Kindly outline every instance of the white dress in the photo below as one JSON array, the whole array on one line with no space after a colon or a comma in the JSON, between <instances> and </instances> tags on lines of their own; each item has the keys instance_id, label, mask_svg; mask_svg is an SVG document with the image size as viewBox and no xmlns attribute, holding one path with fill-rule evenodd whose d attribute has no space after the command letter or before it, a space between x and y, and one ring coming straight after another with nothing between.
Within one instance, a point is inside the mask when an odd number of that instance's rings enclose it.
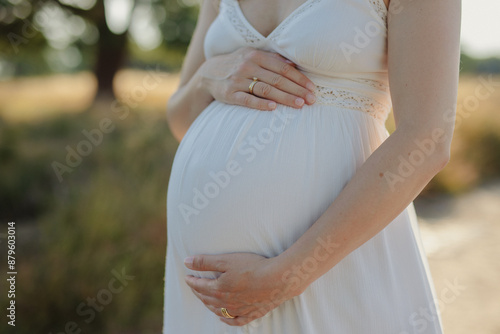
<instances>
[{"instance_id":1,"label":"white dress","mask_svg":"<svg viewBox=\"0 0 500 334\"><path fill-rule=\"evenodd\" d=\"M215 278L217 272L196 272L186 268L182 261L188 255L251 252L272 258L287 249L321 216L366 159L389 135L384 124L391 107L387 71L387 10L382 0L306 0L267 37L262 36L245 18L237 0L221 0L219 14L207 32L204 46L206 59L247 45L276 52L298 64L298 68L316 84L317 103L297 109L280 104L271 112L213 101L195 120L180 143L173 162L167 194L167 217L168 239L166 263L163 333L168 334L234 334L238 333L291 334L431 334L442 333L436 295L421 242L413 203L383 230L310 285L302 294L285 302L262 318L240 327L226 325L198 299L184 281L184 275Z\"/></svg>"}]
</instances>

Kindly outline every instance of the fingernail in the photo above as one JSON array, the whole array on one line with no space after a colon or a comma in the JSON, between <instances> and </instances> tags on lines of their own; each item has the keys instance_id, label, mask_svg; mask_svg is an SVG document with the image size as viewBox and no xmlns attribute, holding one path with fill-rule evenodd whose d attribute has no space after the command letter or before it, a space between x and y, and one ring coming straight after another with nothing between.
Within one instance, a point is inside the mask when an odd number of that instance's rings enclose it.
<instances>
[{"instance_id":1,"label":"fingernail","mask_svg":"<svg viewBox=\"0 0 500 334\"><path fill-rule=\"evenodd\" d=\"M316 97L313 94L309 93L306 96L306 97L308 101L308 102L313 103L316 101Z\"/></svg>"},{"instance_id":2,"label":"fingernail","mask_svg":"<svg viewBox=\"0 0 500 334\"><path fill-rule=\"evenodd\" d=\"M193 263L194 257L192 256L188 256L190 257L186 257L184 260L184 264L189 265L191 265Z\"/></svg>"},{"instance_id":3,"label":"fingernail","mask_svg":"<svg viewBox=\"0 0 500 334\"><path fill-rule=\"evenodd\" d=\"M298 98L295 100L295 104L298 106L302 106L304 103L304 99L300 98Z\"/></svg>"},{"instance_id":4,"label":"fingernail","mask_svg":"<svg viewBox=\"0 0 500 334\"><path fill-rule=\"evenodd\" d=\"M309 82L306 84L306 86L309 90L314 91L315 89L315 85L313 83Z\"/></svg>"},{"instance_id":5,"label":"fingernail","mask_svg":"<svg viewBox=\"0 0 500 334\"><path fill-rule=\"evenodd\" d=\"M272 109L276 108L276 103L274 102L269 102L268 105L268 107Z\"/></svg>"}]
</instances>

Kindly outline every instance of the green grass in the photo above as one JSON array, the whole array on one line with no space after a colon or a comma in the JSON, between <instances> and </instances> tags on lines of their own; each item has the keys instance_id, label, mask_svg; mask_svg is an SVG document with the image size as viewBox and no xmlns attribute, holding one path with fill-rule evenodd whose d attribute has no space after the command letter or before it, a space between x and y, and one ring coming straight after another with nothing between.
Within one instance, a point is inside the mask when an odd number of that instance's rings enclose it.
<instances>
[{"instance_id":1,"label":"green grass","mask_svg":"<svg viewBox=\"0 0 500 334\"><path fill-rule=\"evenodd\" d=\"M1 233L6 233L5 223L10 220L16 221L18 234L16 254L18 274L16 283L17 321L15 332L4 321L0 322L0 333L61 333L68 322L74 321L83 333L161 333L163 298L163 284L166 244L166 193L171 164L178 144L171 135L163 113L133 111L123 120L101 109L80 113L59 113L51 118L42 118L29 122L9 122L0 118L0 218L3 223ZM500 94L495 90L488 99L482 100L478 108L467 117L461 113L462 122L456 126L450 163L427 187L422 196L431 196L437 193L458 194L500 176ZM102 143L94 148L71 173L63 174L63 181L59 182L51 164L55 161L65 164L67 144L74 149L84 138L82 130L96 129L103 118L109 118L115 127L113 131L103 135ZM77 313L78 306L89 298L95 298L108 284L113 277L112 270L121 270L134 277L120 293L113 294L111 302L89 323L85 322L86 317ZM461 78L460 103L475 90L479 82L477 77ZM6 293L0 294L0 307L6 308ZM5 255L6 243L1 242L0 247Z\"/></svg>"},{"instance_id":2,"label":"green grass","mask_svg":"<svg viewBox=\"0 0 500 334\"><path fill-rule=\"evenodd\" d=\"M0 155L3 161L0 176L2 191L1 211L2 221L15 220L19 231L29 227L38 231L32 240L23 240L21 232L18 236L18 248L22 248L18 256L17 297L17 321L15 333L62 333L67 321L74 321L84 333L160 333L162 320L164 263L166 247L166 192L170 168L177 144L171 136L164 119L132 113L125 120L113 119L116 129L104 136L102 144L98 146L69 174L65 174L61 183L50 165L55 161L65 162L65 145L76 146L83 138L81 130L95 128L103 117L113 117L95 112L63 116L37 123L24 123L13 126L1 125ZM96 297L100 290L106 288L113 277L112 269L121 269L136 277L99 312L89 324L84 321L89 317L77 314L77 307L89 297ZM11 329L2 320L0 330L3 334ZM5 311L6 296L2 293L0 304ZM7 232L4 226L1 233Z\"/></svg>"}]
</instances>

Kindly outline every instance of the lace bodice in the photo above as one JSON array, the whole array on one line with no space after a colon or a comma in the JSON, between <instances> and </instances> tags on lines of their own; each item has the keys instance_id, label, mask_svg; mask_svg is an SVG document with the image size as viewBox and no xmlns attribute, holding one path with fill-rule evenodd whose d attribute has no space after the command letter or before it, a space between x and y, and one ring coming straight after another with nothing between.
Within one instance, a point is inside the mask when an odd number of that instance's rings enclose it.
<instances>
[{"instance_id":1,"label":"lace bodice","mask_svg":"<svg viewBox=\"0 0 500 334\"><path fill-rule=\"evenodd\" d=\"M264 36L249 23L241 9L238 0L220 0L219 14L207 32L204 47L206 59L218 54L232 52L241 46L249 46L279 53L296 63L298 68L316 84L317 103L363 111L380 120L385 121L391 107L386 64L387 9L383 0L307 0L282 21L268 36ZM338 11L342 12L341 16L332 14ZM343 19L331 20L335 17Z\"/></svg>"}]
</instances>

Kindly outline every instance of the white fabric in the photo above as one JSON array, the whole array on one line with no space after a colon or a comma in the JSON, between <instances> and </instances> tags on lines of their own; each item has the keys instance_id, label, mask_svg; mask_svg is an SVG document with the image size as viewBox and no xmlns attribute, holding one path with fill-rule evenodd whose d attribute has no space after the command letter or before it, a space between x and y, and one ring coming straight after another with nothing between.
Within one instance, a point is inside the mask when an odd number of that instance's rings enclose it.
<instances>
[{"instance_id":1,"label":"white fabric","mask_svg":"<svg viewBox=\"0 0 500 334\"><path fill-rule=\"evenodd\" d=\"M279 104L275 111L269 112L214 101L196 118L178 147L172 167L167 196L168 239L165 282L164 333L210 334L241 333L328 334L391 334L442 333L441 322L434 301L436 297L419 234L413 203L382 231L356 250L307 288L304 293L282 304L264 317L242 327L228 326L201 303L184 282L185 274L215 278L217 272L197 272L186 269L182 261L188 255L251 252L268 257L276 256L287 249L320 217L367 158L389 135L383 124L392 106L388 86L386 52L386 7L382 0L306 0L265 39L245 18L236 0L221 0L219 15L209 29L205 41L205 54L207 58L248 45L277 52L290 59L316 84L318 101L299 110ZM305 267L313 270L314 260Z\"/></svg>"}]
</instances>

